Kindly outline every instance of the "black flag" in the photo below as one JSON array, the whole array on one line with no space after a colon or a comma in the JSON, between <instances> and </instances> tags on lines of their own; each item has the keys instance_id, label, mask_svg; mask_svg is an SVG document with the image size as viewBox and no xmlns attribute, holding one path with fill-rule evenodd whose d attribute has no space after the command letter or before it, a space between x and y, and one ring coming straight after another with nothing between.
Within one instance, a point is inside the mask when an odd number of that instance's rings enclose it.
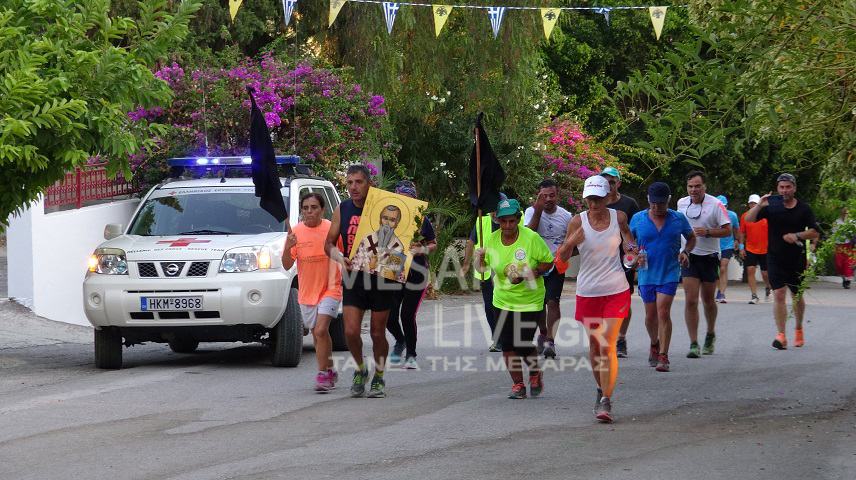
<instances>
[{"instance_id":1,"label":"black flag","mask_svg":"<svg viewBox=\"0 0 856 480\"><path fill-rule=\"evenodd\" d=\"M481 209L484 214L495 211L500 199L500 191L505 179L505 173L493 151L482 124L483 113L479 113L476 120L476 130L477 140L470 155L469 174L469 195L471 204L477 209ZM477 156L480 156L480 169L477 168ZM477 183L480 179L480 196L478 192Z\"/></svg>"},{"instance_id":2,"label":"black flag","mask_svg":"<svg viewBox=\"0 0 856 480\"><path fill-rule=\"evenodd\" d=\"M281 192L282 185L279 176L273 146L265 120L254 99L252 89L247 87L251 102L250 153L252 160L251 168L252 172L252 178L255 188L255 195L260 198L260 207L276 218L278 222L284 222L288 217L286 208Z\"/></svg>"}]
</instances>

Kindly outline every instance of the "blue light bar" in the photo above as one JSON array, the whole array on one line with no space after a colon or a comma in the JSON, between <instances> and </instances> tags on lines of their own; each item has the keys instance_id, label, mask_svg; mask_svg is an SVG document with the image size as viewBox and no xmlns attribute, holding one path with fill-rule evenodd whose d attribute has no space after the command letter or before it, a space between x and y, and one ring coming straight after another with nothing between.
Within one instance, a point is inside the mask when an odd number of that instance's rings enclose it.
<instances>
[{"instance_id":1,"label":"blue light bar","mask_svg":"<svg viewBox=\"0 0 856 480\"><path fill-rule=\"evenodd\" d=\"M210 157L184 157L172 158L167 160L168 165L172 167L199 167L203 166L210 167L249 167L252 163L251 157L247 156L228 156ZM282 155L274 157L278 165L296 165L300 163L300 157L295 155Z\"/></svg>"}]
</instances>

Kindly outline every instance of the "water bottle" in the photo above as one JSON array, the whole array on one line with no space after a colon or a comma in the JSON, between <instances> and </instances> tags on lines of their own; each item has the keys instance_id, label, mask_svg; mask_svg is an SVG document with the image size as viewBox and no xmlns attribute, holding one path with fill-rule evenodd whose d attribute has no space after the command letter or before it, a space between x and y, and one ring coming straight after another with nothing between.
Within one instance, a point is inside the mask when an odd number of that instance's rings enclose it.
<instances>
[{"instance_id":1,"label":"water bottle","mask_svg":"<svg viewBox=\"0 0 856 480\"><path fill-rule=\"evenodd\" d=\"M647 253L644 246L640 246L639 253L637 259L637 270L647 270L648 266L647 261Z\"/></svg>"},{"instance_id":2,"label":"water bottle","mask_svg":"<svg viewBox=\"0 0 856 480\"><path fill-rule=\"evenodd\" d=\"M623 266L628 270L632 269L637 263L638 259L636 255L631 252L625 252L623 259Z\"/></svg>"}]
</instances>

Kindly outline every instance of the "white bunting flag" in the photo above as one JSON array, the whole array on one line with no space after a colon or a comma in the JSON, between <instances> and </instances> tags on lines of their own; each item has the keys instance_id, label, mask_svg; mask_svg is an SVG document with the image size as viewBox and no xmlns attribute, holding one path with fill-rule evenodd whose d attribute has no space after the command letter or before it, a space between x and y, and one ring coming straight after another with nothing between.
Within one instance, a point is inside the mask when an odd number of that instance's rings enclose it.
<instances>
[{"instance_id":1,"label":"white bunting flag","mask_svg":"<svg viewBox=\"0 0 856 480\"><path fill-rule=\"evenodd\" d=\"M610 24L610 13L612 9L613 8L603 7L600 7L592 9L596 12L603 15L608 27Z\"/></svg>"},{"instance_id":2,"label":"white bunting flag","mask_svg":"<svg viewBox=\"0 0 856 480\"><path fill-rule=\"evenodd\" d=\"M383 6L384 14L388 32L388 34L391 34L396 15L400 7L400 3L390 2L383 2Z\"/></svg>"},{"instance_id":3,"label":"white bunting flag","mask_svg":"<svg viewBox=\"0 0 856 480\"><path fill-rule=\"evenodd\" d=\"M668 7L664 6L660 7L649 7L649 12L650 16L655 32L656 39L659 40L663 28L667 10Z\"/></svg>"},{"instance_id":4,"label":"white bunting flag","mask_svg":"<svg viewBox=\"0 0 856 480\"><path fill-rule=\"evenodd\" d=\"M495 40L498 35L506 8L507 7L489 7L488 12Z\"/></svg>"},{"instance_id":5,"label":"white bunting flag","mask_svg":"<svg viewBox=\"0 0 856 480\"><path fill-rule=\"evenodd\" d=\"M283 0L283 4L284 14L285 25L288 26L290 22L295 5L297 2L297 0Z\"/></svg>"},{"instance_id":6,"label":"white bunting flag","mask_svg":"<svg viewBox=\"0 0 856 480\"><path fill-rule=\"evenodd\" d=\"M328 23L328 27L333 24L341 9L348 0L330 0Z\"/></svg>"}]
</instances>

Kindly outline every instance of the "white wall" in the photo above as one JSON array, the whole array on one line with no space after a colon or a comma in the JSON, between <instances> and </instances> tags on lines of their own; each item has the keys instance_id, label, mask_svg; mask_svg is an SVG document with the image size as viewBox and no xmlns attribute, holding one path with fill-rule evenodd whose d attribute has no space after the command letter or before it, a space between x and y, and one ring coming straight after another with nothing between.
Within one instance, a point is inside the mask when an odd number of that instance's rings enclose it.
<instances>
[{"instance_id":1,"label":"white wall","mask_svg":"<svg viewBox=\"0 0 856 480\"><path fill-rule=\"evenodd\" d=\"M126 226L138 204L138 199L125 200L48 214L44 214L44 203L41 199L20 215L11 219L7 235L7 243L9 296L28 306L38 315L52 320L81 325L89 325L83 310L82 285L86 270L88 257L103 240L104 226L109 223L120 223Z\"/></svg>"}]
</instances>

